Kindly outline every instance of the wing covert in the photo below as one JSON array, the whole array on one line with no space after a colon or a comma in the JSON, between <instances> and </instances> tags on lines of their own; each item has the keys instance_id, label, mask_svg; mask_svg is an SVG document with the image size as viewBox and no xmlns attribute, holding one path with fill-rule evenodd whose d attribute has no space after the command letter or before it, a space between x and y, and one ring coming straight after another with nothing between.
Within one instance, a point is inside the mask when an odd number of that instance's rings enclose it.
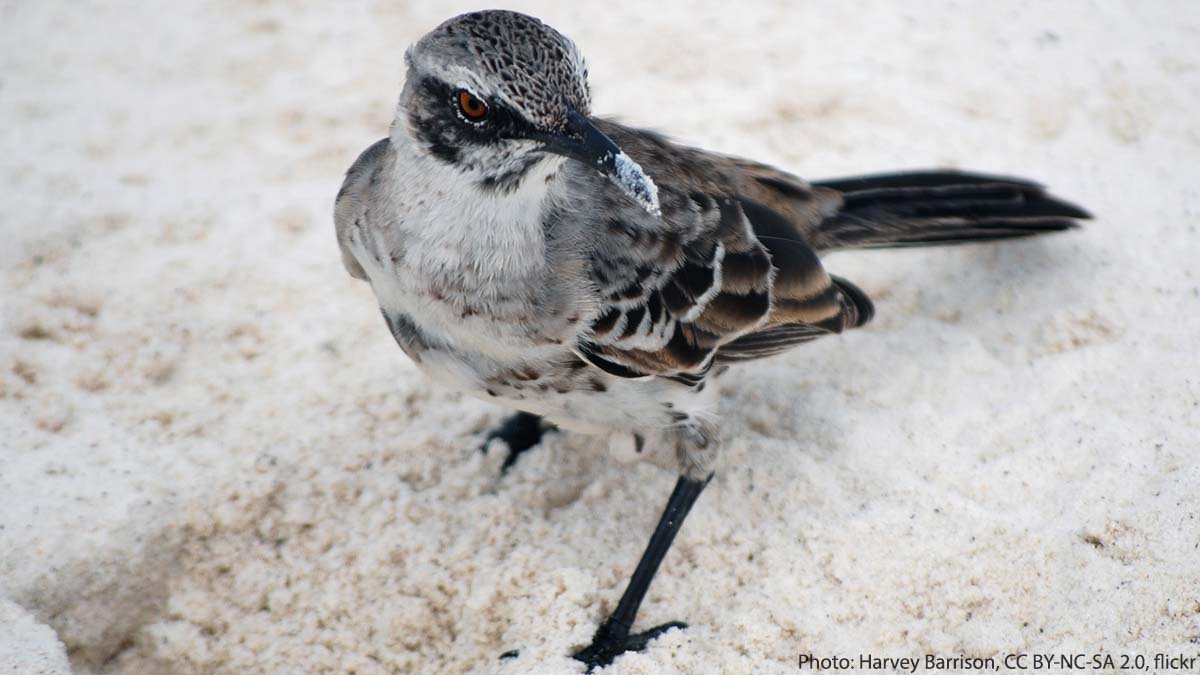
<instances>
[{"instance_id":1,"label":"wing covert","mask_svg":"<svg viewBox=\"0 0 1200 675\"><path fill-rule=\"evenodd\" d=\"M649 229L642 223L609 219L603 244L596 247L591 259L592 278L598 290L601 308L577 344L581 356L597 367L621 377L672 376L705 372L718 347L761 324L770 312L772 267L767 249L754 236L740 204L731 197L710 195L696 190L683 196L659 187L665 228Z\"/></svg>"},{"instance_id":2,"label":"wing covert","mask_svg":"<svg viewBox=\"0 0 1200 675\"><path fill-rule=\"evenodd\" d=\"M604 130L657 181L662 209L661 221L615 207L601 209L609 214L589 262L600 303L599 311L577 341L578 354L600 369L621 377L665 376L698 383L714 362L738 361L776 354L796 344L862 324L872 314L869 298L851 284L828 274L803 235L832 205L828 190L812 188L798 178L765 166L674 144L658 135L604 122Z\"/></svg>"}]
</instances>

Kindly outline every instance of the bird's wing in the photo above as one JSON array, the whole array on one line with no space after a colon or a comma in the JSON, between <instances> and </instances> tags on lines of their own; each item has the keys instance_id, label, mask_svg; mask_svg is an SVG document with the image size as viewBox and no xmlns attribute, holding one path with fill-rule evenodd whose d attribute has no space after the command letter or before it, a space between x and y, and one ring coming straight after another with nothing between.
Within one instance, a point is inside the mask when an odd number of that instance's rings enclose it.
<instances>
[{"instance_id":1,"label":"bird's wing","mask_svg":"<svg viewBox=\"0 0 1200 675\"><path fill-rule=\"evenodd\" d=\"M698 383L715 360L742 360L772 354L819 335L839 332L846 326L858 325L868 312L859 312L866 295L827 274L813 250L796 233L796 212L821 209L818 196L805 206L800 194L807 188L801 180L762 166L673 144L659 136L602 120L600 128L643 168L658 185L662 219L652 219L612 190L601 191L607 202L597 205L604 215L589 261L591 280L597 291L599 311L580 336L576 350L585 360L609 373L624 377L666 376ZM780 209L786 198L798 205Z\"/></svg>"},{"instance_id":2,"label":"bird's wing","mask_svg":"<svg viewBox=\"0 0 1200 675\"><path fill-rule=\"evenodd\" d=\"M344 266L350 275L361 280L367 280L367 275L350 250L351 235L354 229L362 226L362 220L365 216L368 197L367 190L377 180L382 161L390 149L388 139L384 138L373 144L363 151L349 169L335 200L334 217L336 232Z\"/></svg>"}]
</instances>

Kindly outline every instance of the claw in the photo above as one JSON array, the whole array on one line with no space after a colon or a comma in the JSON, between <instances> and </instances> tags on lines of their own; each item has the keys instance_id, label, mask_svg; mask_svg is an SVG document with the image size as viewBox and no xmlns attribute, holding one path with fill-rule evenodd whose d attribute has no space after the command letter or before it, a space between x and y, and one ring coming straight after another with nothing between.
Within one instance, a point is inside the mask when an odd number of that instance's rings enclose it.
<instances>
[{"instance_id":1,"label":"claw","mask_svg":"<svg viewBox=\"0 0 1200 675\"><path fill-rule=\"evenodd\" d=\"M500 426L489 433L480 448L484 453L492 440L499 439L505 442L508 447L508 452L501 469L501 473L506 473L509 468L514 465L521 454L539 444L545 432L555 427L544 423L541 417L525 412L518 412L505 420Z\"/></svg>"},{"instance_id":2,"label":"claw","mask_svg":"<svg viewBox=\"0 0 1200 675\"><path fill-rule=\"evenodd\" d=\"M616 657L627 652L640 652L653 640L672 629L683 629L687 627L686 623L677 621L663 624L640 633L629 634L627 629L623 630L606 622L598 630L589 646L573 654L573 658L585 664L589 673L595 668L610 665Z\"/></svg>"}]
</instances>

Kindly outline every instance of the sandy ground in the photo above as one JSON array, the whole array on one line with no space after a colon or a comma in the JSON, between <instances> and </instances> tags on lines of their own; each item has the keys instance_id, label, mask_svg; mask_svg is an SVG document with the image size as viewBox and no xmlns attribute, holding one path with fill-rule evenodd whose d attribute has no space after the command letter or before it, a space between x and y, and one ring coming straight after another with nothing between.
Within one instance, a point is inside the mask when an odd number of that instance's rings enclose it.
<instances>
[{"instance_id":1,"label":"sandy ground","mask_svg":"<svg viewBox=\"0 0 1200 675\"><path fill-rule=\"evenodd\" d=\"M0 3L0 439L0 660L0 672L63 672L61 639L76 673L559 673L579 668L566 654L585 643L616 599L674 480L659 468L615 463L600 440L557 435L500 479L501 454L479 455L477 435L503 415L486 404L432 390L391 342L368 288L342 272L329 217L341 174L361 149L385 133L402 77L402 49L442 19L470 7L459 3L172 3L152 12L144 3ZM915 166L957 166L1036 177L1098 214L1084 231L1037 241L949 250L839 254L826 263L876 298L877 320L866 329L748 367L726 386L725 460L656 579L639 623L691 622L606 673L795 673L797 655L997 655L1013 652L1196 653L1200 648L1200 365L1200 199L1200 12L1194 2L943 2L638 8L635 3L517 3L575 38L590 59L596 108L709 147L770 160L813 178Z\"/></svg>"}]
</instances>

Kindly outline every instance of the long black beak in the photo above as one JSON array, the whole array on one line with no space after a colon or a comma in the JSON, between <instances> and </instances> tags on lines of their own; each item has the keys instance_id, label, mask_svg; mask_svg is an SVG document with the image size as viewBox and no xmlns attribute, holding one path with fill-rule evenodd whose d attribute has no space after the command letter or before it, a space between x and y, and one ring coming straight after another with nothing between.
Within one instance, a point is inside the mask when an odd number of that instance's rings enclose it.
<instances>
[{"instance_id":1,"label":"long black beak","mask_svg":"<svg viewBox=\"0 0 1200 675\"><path fill-rule=\"evenodd\" d=\"M656 186L636 162L631 159L610 139L581 114L573 110L568 110L566 127L561 133L547 134L540 137L547 151L574 159L592 167L606 177L651 214L657 216L661 215Z\"/></svg>"}]
</instances>

